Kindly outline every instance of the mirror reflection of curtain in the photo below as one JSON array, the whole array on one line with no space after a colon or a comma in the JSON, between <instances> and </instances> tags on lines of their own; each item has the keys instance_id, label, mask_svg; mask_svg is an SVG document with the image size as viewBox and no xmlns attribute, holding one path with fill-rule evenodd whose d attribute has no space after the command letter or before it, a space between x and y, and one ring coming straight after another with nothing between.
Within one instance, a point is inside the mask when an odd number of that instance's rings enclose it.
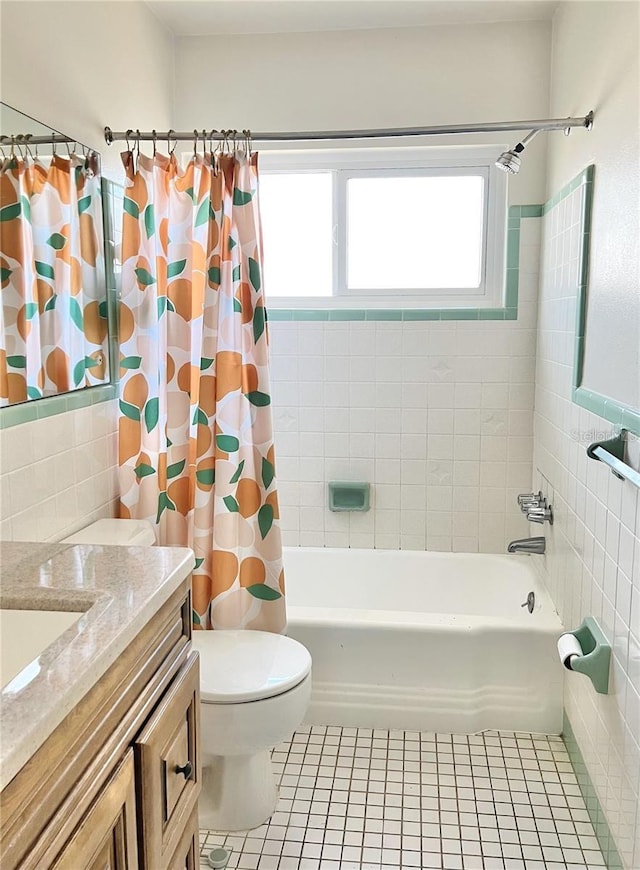
<instances>
[{"instance_id":1,"label":"mirror reflection of curtain","mask_svg":"<svg viewBox=\"0 0 640 870\"><path fill-rule=\"evenodd\" d=\"M107 304L105 298L101 187L95 159L72 155L68 157L54 156L48 161L11 156L0 168L0 276L2 288L0 310L0 406L57 394L105 382L109 378L107 343Z\"/></svg>"},{"instance_id":2,"label":"mirror reflection of curtain","mask_svg":"<svg viewBox=\"0 0 640 870\"><path fill-rule=\"evenodd\" d=\"M122 155L127 177L123 211L122 298L120 309L120 516L154 523L160 545L191 546L196 558L193 580L193 620L199 628L239 628L283 631L286 623L284 589L268 366L268 341L262 281L262 251L258 196L257 156L240 151L213 159L211 154L195 157L182 172L175 157L139 155L136 166L131 150Z\"/></svg>"}]
</instances>

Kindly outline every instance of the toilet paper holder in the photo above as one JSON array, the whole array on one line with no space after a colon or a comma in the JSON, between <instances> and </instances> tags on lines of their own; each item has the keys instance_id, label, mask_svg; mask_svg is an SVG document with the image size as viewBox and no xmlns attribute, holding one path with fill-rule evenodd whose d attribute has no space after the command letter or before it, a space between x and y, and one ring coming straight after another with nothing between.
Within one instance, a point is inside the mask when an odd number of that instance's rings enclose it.
<instances>
[{"instance_id":1,"label":"toilet paper holder","mask_svg":"<svg viewBox=\"0 0 640 870\"><path fill-rule=\"evenodd\" d=\"M603 694L608 694L611 653L611 647L597 621L593 617L587 616L579 627L573 631L566 633L573 635L577 640L582 651L582 655L571 656L566 665L568 669L587 675L591 680L597 692Z\"/></svg>"}]
</instances>

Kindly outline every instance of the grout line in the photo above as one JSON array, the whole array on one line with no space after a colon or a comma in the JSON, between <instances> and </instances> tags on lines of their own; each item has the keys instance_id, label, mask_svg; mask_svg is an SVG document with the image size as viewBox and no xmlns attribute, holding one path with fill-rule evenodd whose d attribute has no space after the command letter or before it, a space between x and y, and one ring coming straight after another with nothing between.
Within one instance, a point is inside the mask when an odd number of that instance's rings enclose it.
<instances>
[{"instance_id":1,"label":"grout line","mask_svg":"<svg viewBox=\"0 0 640 870\"><path fill-rule=\"evenodd\" d=\"M290 741L275 748L274 760L279 767L278 782L291 777L295 785L281 786L288 796L279 800L286 803L287 825L275 816L257 831L239 835L220 835L220 839L234 838L234 867L256 867L261 870L361 870L425 867L519 870L592 870L605 864L589 864L582 842L596 834L587 820L576 826L576 819L587 816L565 745L560 738L489 731L475 736L328 727L313 727L296 733ZM462 789L473 789L473 814L462 804ZM201 855L214 843L209 831L201 833ZM438 852L429 841L426 824L438 830ZM243 862L243 849L250 838L254 849ZM305 803L300 812L292 812L297 800ZM289 830L296 830L295 839L287 836ZM417 836L417 844L405 838ZM524 857L527 849L536 857ZM339 792L346 802L336 801ZM322 856L326 845L330 857ZM457 834L445 828L454 825ZM332 810L344 807L344 814Z\"/></svg>"}]
</instances>

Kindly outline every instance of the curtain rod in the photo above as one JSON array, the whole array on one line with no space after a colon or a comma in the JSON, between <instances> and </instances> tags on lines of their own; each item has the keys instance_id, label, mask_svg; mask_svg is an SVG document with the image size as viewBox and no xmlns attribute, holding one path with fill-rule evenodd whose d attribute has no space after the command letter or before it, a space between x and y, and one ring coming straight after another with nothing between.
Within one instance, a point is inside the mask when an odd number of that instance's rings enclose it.
<instances>
[{"instance_id":1,"label":"curtain rod","mask_svg":"<svg viewBox=\"0 0 640 870\"><path fill-rule=\"evenodd\" d=\"M270 142L286 141L341 140L383 138L452 134L531 130L549 131L564 130L567 134L572 127L592 128L594 114L591 110L586 116L557 119L530 120L460 125L379 129L289 132L254 132L247 130L221 130L178 132L171 130L165 132L130 130L114 132L109 126L105 127L105 140L109 146L115 141L131 141L135 142L165 140L193 142L197 140L212 141L248 137L255 141Z\"/></svg>"},{"instance_id":2,"label":"curtain rod","mask_svg":"<svg viewBox=\"0 0 640 870\"><path fill-rule=\"evenodd\" d=\"M61 134L53 134L49 136L38 136L31 134L20 134L16 135L0 135L0 144L5 145L37 145L74 143L76 140Z\"/></svg>"}]
</instances>

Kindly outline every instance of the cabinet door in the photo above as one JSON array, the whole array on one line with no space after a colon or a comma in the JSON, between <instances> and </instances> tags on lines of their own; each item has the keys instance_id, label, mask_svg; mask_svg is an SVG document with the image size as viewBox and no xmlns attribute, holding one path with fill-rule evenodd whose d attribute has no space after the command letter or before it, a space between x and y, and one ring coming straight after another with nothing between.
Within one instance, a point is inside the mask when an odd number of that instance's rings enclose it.
<instances>
[{"instance_id":1,"label":"cabinet door","mask_svg":"<svg viewBox=\"0 0 640 870\"><path fill-rule=\"evenodd\" d=\"M201 786L201 774L199 744L199 655L193 652L174 680L135 743L136 763L142 838L141 853L145 870L166 870L172 860L188 826L196 806Z\"/></svg>"},{"instance_id":2,"label":"cabinet door","mask_svg":"<svg viewBox=\"0 0 640 870\"><path fill-rule=\"evenodd\" d=\"M199 841L198 818L197 809L194 810L185 830L182 838L175 853L169 863L168 870L198 870L199 866Z\"/></svg>"},{"instance_id":3,"label":"cabinet door","mask_svg":"<svg viewBox=\"0 0 640 870\"><path fill-rule=\"evenodd\" d=\"M136 801L134 781L134 760L133 751L129 750L121 763L99 794L79 826L53 864L54 870L78 870L82 868L89 870L138 870L138 861L136 831Z\"/></svg>"}]
</instances>

